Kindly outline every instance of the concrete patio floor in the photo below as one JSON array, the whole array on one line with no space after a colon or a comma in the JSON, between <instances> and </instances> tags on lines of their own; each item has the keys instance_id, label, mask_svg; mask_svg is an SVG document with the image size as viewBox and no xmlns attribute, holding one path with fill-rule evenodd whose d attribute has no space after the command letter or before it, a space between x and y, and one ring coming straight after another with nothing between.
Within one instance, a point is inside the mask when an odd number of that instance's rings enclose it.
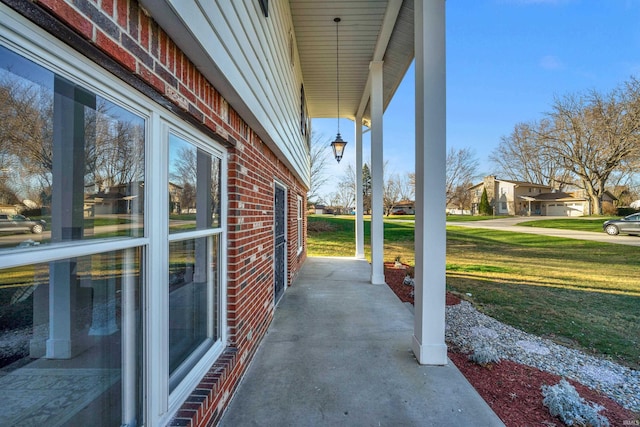
<instances>
[{"instance_id":1,"label":"concrete patio floor","mask_svg":"<svg viewBox=\"0 0 640 427\"><path fill-rule=\"evenodd\" d=\"M445 366L420 366L412 354L413 314L386 285L378 286L368 283L370 268L367 261L348 258L308 258L293 285L288 289L277 307L274 319L254 359L221 421L222 426L503 426L501 421L451 362Z\"/></svg>"}]
</instances>

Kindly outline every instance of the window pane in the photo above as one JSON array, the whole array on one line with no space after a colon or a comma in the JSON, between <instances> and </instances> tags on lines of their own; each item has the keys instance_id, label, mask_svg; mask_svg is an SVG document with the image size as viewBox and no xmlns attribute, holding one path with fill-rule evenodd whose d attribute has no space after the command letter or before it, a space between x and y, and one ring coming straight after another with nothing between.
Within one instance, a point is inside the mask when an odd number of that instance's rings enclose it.
<instances>
[{"instance_id":1,"label":"window pane","mask_svg":"<svg viewBox=\"0 0 640 427\"><path fill-rule=\"evenodd\" d=\"M218 248L219 240L217 235L208 237L178 241L170 243L169 284L169 371L172 375L171 383L173 387L183 377L187 370L176 371L198 349L205 351L209 346L202 347L206 342L210 344L218 338L217 292L218 286Z\"/></svg>"},{"instance_id":2,"label":"window pane","mask_svg":"<svg viewBox=\"0 0 640 427\"><path fill-rule=\"evenodd\" d=\"M0 46L0 215L0 248L27 247L46 243L118 236L137 237L143 234L143 211L145 123L144 119Z\"/></svg>"},{"instance_id":3,"label":"window pane","mask_svg":"<svg viewBox=\"0 0 640 427\"><path fill-rule=\"evenodd\" d=\"M170 133L169 140L169 161L170 233L185 231L200 230L220 227L221 164L221 160L177 136Z\"/></svg>"},{"instance_id":4,"label":"window pane","mask_svg":"<svg viewBox=\"0 0 640 427\"><path fill-rule=\"evenodd\" d=\"M3 396L0 425L117 426L128 423L142 424L141 411L141 304L140 249L130 249L9 269L0 271L0 367L3 373L0 377L0 390ZM135 386L127 393L121 393L124 381Z\"/></svg>"}]
</instances>

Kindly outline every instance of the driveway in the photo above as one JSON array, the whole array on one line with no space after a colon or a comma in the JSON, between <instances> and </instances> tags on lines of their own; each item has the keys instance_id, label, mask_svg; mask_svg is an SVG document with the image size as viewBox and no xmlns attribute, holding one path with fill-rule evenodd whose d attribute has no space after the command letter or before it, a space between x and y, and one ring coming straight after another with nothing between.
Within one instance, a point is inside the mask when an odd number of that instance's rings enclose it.
<instances>
[{"instance_id":1,"label":"driveway","mask_svg":"<svg viewBox=\"0 0 640 427\"><path fill-rule=\"evenodd\" d=\"M459 226L475 228L491 229L543 235L601 242L640 247L640 237L623 235L611 236L603 232L593 232L558 229L522 226L516 225L519 223L533 220L544 219L567 219L567 217L509 217L491 220L462 222L446 222L450 226ZM600 218L593 221L598 221L603 222Z\"/></svg>"}]
</instances>

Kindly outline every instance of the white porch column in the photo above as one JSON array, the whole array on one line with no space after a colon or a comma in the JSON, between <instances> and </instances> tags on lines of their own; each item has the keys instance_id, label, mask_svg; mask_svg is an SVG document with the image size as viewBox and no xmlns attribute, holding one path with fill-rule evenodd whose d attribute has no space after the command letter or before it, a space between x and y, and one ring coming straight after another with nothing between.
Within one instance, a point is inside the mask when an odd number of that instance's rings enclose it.
<instances>
[{"instance_id":1,"label":"white porch column","mask_svg":"<svg viewBox=\"0 0 640 427\"><path fill-rule=\"evenodd\" d=\"M385 284L384 271L383 201L383 184L384 178L383 173L383 61L372 61L370 65L371 87L371 162L372 190L371 243L372 270L371 279L371 284Z\"/></svg>"},{"instance_id":2,"label":"white porch column","mask_svg":"<svg viewBox=\"0 0 640 427\"><path fill-rule=\"evenodd\" d=\"M447 348L445 343L446 245L445 184L446 142L446 93L445 42L445 0L426 0L415 2L415 22L416 160L415 277L415 319L413 343L413 350L419 364L438 365L447 365Z\"/></svg>"},{"instance_id":3,"label":"white porch column","mask_svg":"<svg viewBox=\"0 0 640 427\"><path fill-rule=\"evenodd\" d=\"M355 164L356 184L356 196L355 200L356 204L355 208L356 214L355 223L356 237L356 243L355 258L360 259L365 259L364 246L363 191L362 171L363 165L363 151L362 144L363 140L362 121L362 117L360 116L355 118L355 154L356 160Z\"/></svg>"}]
</instances>

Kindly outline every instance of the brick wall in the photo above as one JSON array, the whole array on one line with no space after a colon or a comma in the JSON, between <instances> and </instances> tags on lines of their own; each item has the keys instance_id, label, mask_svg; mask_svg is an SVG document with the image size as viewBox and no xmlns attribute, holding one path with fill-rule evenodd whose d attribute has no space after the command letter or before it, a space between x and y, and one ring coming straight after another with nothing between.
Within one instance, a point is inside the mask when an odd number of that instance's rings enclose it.
<instances>
[{"instance_id":1,"label":"brick wall","mask_svg":"<svg viewBox=\"0 0 640 427\"><path fill-rule=\"evenodd\" d=\"M172 425L211 425L217 423L273 317L273 269L274 181L278 180L287 187L287 239L288 285L292 283L306 257L306 252L297 255L297 195L302 196L306 211L306 189L235 112L158 25L140 8L135 0L17 0L0 0L85 54L90 46L108 57L108 62L101 64L146 94L201 127L229 147L228 206L228 325L230 333L230 345L182 407ZM60 29L70 30L87 45L71 43L69 34L63 35Z\"/></svg>"}]
</instances>

